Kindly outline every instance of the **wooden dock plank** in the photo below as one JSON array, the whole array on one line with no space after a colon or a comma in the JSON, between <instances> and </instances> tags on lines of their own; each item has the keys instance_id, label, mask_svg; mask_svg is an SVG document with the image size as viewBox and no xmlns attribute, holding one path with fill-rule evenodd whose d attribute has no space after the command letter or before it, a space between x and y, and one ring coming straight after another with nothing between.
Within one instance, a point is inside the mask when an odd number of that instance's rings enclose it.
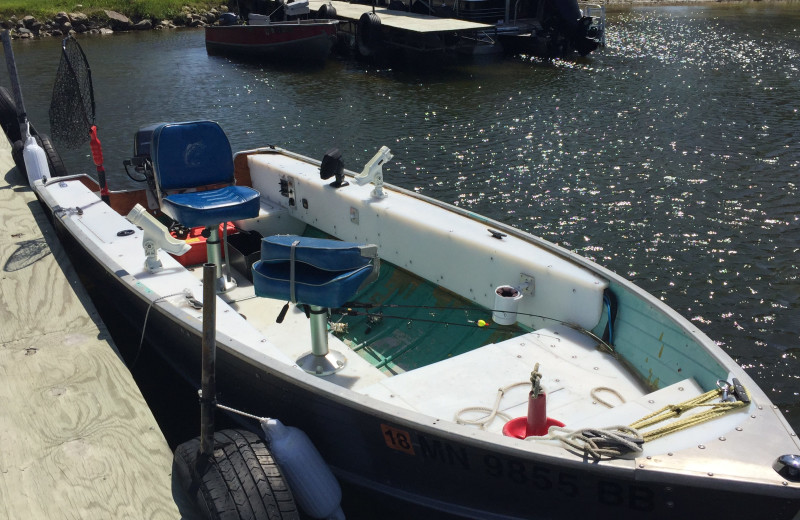
<instances>
[{"instance_id":1,"label":"wooden dock plank","mask_svg":"<svg viewBox=\"0 0 800 520\"><path fill-rule=\"evenodd\" d=\"M0 222L0 263L3 267L0 284L0 403L0 517L11 519L47 518L52 519L107 519L111 518L172 519L181 517L171 491L172 454L151 413L91 303L26 180L13 168L8 141L0 138Z\"/></svg>"},{"instance_id":2,"label":"wooden dock plank","mask_svg":"<svg viewBox=\"0 0 800 520\"><path fill-rule=\"evenodd\" d=\"M460 31L493 30L493 26L485 24L450 18L444 18L427 15L392 10L376 7L375 12L379 17L383 26L414 32L425 33ZM339 1L309 0L310 9L316 11L324 4L332 4L336 11L337 17L357 22L363 14L373 10L372 5L358 4Z\"/></svg>"}]
</instances>

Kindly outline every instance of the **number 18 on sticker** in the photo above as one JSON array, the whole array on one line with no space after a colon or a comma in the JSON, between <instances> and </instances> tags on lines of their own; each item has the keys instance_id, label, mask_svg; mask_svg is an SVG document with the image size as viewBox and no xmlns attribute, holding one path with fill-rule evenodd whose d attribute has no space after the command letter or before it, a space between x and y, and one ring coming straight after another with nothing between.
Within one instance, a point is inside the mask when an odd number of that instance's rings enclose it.
<instances>
[{"instance_id":1,"label":"number 18 on sticker","mask_svg":"<svg viewBox=\"0 0 800 520\"><path fill-rule=\"evenodd\" d=\"M396 450L412 455L415 455L414 449L411 440L410 434L406 431L389 426L385 424L381 424L381 428L386 445L390 448Z\"/></svg>"}]
</instances>

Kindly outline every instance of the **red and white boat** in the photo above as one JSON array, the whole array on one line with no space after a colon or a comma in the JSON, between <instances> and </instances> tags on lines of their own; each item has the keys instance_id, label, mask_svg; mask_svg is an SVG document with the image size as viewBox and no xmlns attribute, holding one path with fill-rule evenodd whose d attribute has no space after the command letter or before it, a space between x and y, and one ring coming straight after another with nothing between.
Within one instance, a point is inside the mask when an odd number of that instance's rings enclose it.
<instances>
[{"instance_id":1,"label":"red and white boat","mask_svg":"<svg viewBox=\"0 0 800 520\"><path fill-rule=\"evenodd\" d=\"M329 55L336 38L338 20L322 19L299 19L288 21L273 22L265 15L251 15L247 25L234 24L210 26L206 27L205 37L206 47L209 54L221 54L256 57L279 61L290 61L301 60L314 63L324 61ZM294 2L286 6L302 3Z\"/></svg>"}]
</instances>

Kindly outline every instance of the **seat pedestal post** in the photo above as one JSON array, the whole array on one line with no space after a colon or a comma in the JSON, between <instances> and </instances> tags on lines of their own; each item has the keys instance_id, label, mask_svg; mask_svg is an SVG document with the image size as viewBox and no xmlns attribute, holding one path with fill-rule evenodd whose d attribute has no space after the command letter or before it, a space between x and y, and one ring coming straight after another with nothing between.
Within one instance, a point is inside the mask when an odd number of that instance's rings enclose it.
<instances>
[{"instance_id":1,"label":"seat pedestal post","mask_svg":"<svg viewBox=\"0 0 800 520\"><path fill-rule=\"evenodd\" d=\"M218 226L213 226L207 229L211 231L206 243L207 253L207 262L215 264L216 293L220 294L225 293L237 287L237 283L233 277L225 277L222 271L222 261L221 244ZM230 260L226 258L226 261Z\"/></svg>"},{"instance_id":2,"label":"seat pedestal post","mask_svg":"<svg viewBox=\"0 0 800 520\"><path fill-rule=\"evenodd\" d=\"M327 309L320 306L310 305L310 319L312 346L312 351L304 354L297 360L298 366L308 373L320 376L332 375L345 367L346 358L342 353L329 350L328 345L327 318Z\"/></svg>"}]
</instances>

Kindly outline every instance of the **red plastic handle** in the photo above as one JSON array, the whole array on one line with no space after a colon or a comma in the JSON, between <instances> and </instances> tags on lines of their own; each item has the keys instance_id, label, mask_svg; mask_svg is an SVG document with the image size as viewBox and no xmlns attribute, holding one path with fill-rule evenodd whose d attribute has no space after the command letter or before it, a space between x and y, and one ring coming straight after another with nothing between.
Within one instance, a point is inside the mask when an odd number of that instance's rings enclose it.
<instances>
[{"instance_id":1,"label":"red plastic handle","mask_svg":"<svg viewBox=\"0 0 800 520\"><path fill-rule=\"evenodd\" d=\"M94 124L90 129L90 134L91 138L90 143L94 163L98 168L102 167L103 163L103 159L102 148L101 144L97 136L97 128Z\"/></svg>"}]
</instances>

